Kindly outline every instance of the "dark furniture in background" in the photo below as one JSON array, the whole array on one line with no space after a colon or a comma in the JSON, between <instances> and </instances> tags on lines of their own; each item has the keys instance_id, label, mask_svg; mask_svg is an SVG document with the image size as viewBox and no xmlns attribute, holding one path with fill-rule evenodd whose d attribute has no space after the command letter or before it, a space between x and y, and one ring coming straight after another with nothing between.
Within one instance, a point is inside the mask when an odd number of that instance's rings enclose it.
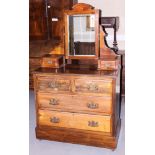
<instances>
[{"instance_id":1,"label":"dark furniture in background","mask_svg":"<svg viewBox=\"0 0 155 155\"><path fill-rule=\"evenodd\" d=\"M29 36L30 40L46 39L47 37L47 29L46 16L45 12L46 8L44 0L30 0L29 3Z\"/></svg>"},{"instance_id":2,"label":"dark furniture in background","mask_svg":"<svg viewBox=\"0 0 155 155\"><path fill-rule=\"evenodd\" d=\"M62 42L63 36L64 26L63 22L64 24L64 10L69 9L71 9L73 5L77 3L77 0L48 0L48 6L50 7L49 10L49 24L50 28L48 29L50 29L49 34L50 32L50 39L54 39L61 40Z\"/></svg>"},{"instance_id":3,"label":"dark furniture in background","mask_svg":"<svg viewBox=\"0 0 155 155\"><path fill-rule=\"evenodd\" d=\"M56 39L61 40L63 36L63 11L66 9L70 9L76 2L77 4L77 0L30 0L29 3L29 35L30 40L39 40Z\"/></svg>"}]
</instances>

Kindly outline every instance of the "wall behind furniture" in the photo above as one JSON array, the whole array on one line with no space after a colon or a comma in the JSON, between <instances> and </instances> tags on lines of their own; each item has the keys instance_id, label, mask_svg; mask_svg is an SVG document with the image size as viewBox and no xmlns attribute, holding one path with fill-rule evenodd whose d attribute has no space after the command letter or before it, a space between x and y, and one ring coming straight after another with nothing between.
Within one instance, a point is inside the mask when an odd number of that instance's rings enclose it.
<instances>
[{"instance_id":1,"label":"wall behind furniture","mask_svg":"<svg viewBox=\"0 0 155 155\"><path fill-rule=\"evenodd\" d=\"M117 36L118 46L120 50L125 50L125 0L78 0L78 3L87 3L102 11L102 17L105 16L119 16L120 20L120 25L119 29L117 33ZM106 29L108 33L108 35L107 40L110 47L112 47L113 37L113 30L109 29Z\"/></svg>"}]
</instances>

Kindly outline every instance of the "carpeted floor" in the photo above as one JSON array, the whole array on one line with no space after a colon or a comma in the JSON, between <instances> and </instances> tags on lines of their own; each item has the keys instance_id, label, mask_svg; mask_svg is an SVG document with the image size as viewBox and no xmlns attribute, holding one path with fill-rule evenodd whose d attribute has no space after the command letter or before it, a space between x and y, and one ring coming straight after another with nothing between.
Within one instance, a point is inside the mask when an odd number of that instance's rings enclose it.
<instances>
[{"instance_id":1,"label":"carpeted floor","mask_svg":"<svg viewBox=\"0 0 155 155\"><path fill-rule=\"evenodd\" d=\"M36 139L35 134L35 110L34 95L33 91L30 91L30 98L29 102L30 106L29 105L30 111L30 118L29 116L30 122L30 130L29 128L30 140L29 144L30 146L30 154L28 155L125 155L125 109L124 98L122 102L121 114L122 124L119 139L117 148L113 151L108 149L95 147L73 144L58 142L53 141L41 140Z\"/></svg>"}]
</instances>

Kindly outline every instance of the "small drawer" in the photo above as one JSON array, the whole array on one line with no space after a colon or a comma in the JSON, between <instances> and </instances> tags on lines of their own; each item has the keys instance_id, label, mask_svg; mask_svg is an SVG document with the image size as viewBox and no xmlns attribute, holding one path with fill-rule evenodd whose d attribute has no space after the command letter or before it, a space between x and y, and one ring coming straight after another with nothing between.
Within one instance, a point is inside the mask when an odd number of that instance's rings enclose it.
<instances>
[{"instance_id":1,"label":"small drawer","mask_svg":"<svg viewBox=\"0 0 155 155\"><path fill-rule=\"evenodd\" d=\"M48 55L42 58L42 67L53 68L59 68L63 66L64 61L64 57L60 55Z\"/></svg>"},{"instance_id":2,"label":"small drawer","mask_svg":"<svg viewBox=\"0 0 155 155\"><path fill-rule=\"evenodd\" d=\"M101 59L100 64L100 69L105 70L117 70L119 65L118 62L119 61L102 61Z\"/></svg>"},{"instance_id":3,"label":"small drawer","mask_svg":"<svg viewBox=\"0 0 155 155\"><path fill-rule=\"evenodd\" d=\"M48 108L54 110L60 110L58 109L65 111L77 112L94 113L98 114L98 113L102 114L106 113L107 114L111 114L112 112L112 97L110 96L90 96L84 95L86 96L81 95L77 95L61 94L40 93L39 93L37 95L37 99L39 107L40 108Z\"/></svg>"},{"instance_id":4,"label":"small drawer","mask_svg":"<svg viewBox=\"0 0 155 155\"><path fill-rule=\"evenodd\" d=\"M108 79L110 80L96 80L92 78L93 79L88 78L90 79L76 79L75 82L75 92L88 93L97 93L109 95L112 95L112 80Z\"/></svg>"},{"instance_id":5,"label":"small drawer","mask_svg":"<svg viewBox=\"0 0 155 155\"><path fill-rule=\"evenodd\" d=\"M59 66L56 60L52 60L51 58L43 58L42 65L42 67L57 67L55 68L59 67Z\"/></svg>"},{"instance_id":6,"label":"small drawer","mask_svg":"<svg viewBox=\"0 0 155 155\"><path fill-rule=\"evenodd\" d=\"M58 127L72 128L84 130L98 131L111 133L112 129L111 123L112 119L111 116L98 115L82 114L75 113L63 112L51 111L39 110L39 116L38 120L39 126L43 126Z\"/></svg>"},{"instance_id":7,"label":"small drawer","mask_svg":"<svg viewBox=\"0 0 155 155\"><path fill-rule=\"evenodd\" d=\"M62 92L66 92L67 90L67 92L71 91L71 81L67 79L62 78L62 79L57 77L53 78L52 79L50 75L49 79L48 77L39 77L37 81L37 90L43 91L47 91L60 92L58 91Z\"/></svg>"}]
</instances>

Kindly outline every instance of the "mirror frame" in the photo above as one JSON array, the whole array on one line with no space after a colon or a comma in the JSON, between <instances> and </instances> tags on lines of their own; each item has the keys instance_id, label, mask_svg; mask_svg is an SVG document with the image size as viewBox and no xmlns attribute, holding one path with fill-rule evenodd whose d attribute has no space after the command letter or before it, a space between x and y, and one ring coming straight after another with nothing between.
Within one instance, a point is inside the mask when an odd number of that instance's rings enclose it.
<instances>
[{"instance_id":1,"label":"mirror frame","mask_svg":"<svg viewBox=\"0 0 155 155\"><path fill-rule=\"evenodd\" d=\"M64 50L65 48L65 58L68 59L98 59L99 55L99 35L100 33L99 24L100 10L98 9L94 9L94 7L88 4L83 3L79 3L75 5L72 8L72 10L65 10L64 13L65 34L64 35L65 45ZM81 55L77 56L79 55L73 56L69 55L69 38L68 25L69 27L68 22L68 16L71 15L79 15L77 14L81 15L90 14L94 14L95 16L95 55L92 55L88 56L90 55L83 56L85 55L79 56Z\"/></svg>"}]
</instances>

